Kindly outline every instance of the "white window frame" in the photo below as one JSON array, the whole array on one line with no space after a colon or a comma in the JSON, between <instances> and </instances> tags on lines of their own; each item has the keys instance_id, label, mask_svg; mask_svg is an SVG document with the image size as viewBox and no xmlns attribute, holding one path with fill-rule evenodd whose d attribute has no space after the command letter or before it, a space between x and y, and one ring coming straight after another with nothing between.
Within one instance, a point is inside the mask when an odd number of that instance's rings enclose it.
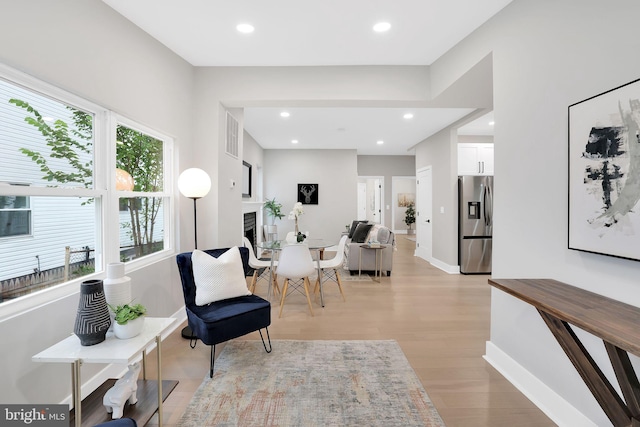
<instances>
[{"instance_id":1,"label":"white window frame","mask_svg":"<svg viewBox=\"0 0 640 427\"><path fill-rule=\"evenodd\" d=\"M75 188L23 186L1 186L0 191L3 195L61 197L89 197L95 199L96 207L96 248L101 247L101 251L96 250L95 267L94 273L56 285L10 300L0 303L0 322L54 301L79 293L79 284L88 279L106 277L106 264L119 261L119 240L103 236L118 235L119 229L118 215L119 209L118 198L127 194L115 189L116 150L115 146L116 124L119 123L155 137L164 141L164 180L163 191L158 193L146 193L130 192L136 196L163 197L169 200L164 204L165 232L165 249L161 251L127 262L125 269L129 272L154 263L175 254L175 200L173 180L173 138L146 127L75 95L0 63L0 78L84 111L94 114L94 142L93 162L94 172L93 189Z\"/></svg>"},{"instance_id":2,"label":"white window frame","mask_svg":"<svg viewBox=\"0 0 640 427\"><path fill-rule=\"evenodd\" d=\"M4 211L8 212L11 211L28 212L29 224L29 228L27 233L15 235L4 236L0 235L0 241L6 242L10 239L19 239L28 238L32 236L33 230L33 218L31 204L31 198L27 196L27 208L4 208L0 207L0 212ZM11 182L7 185L12 186L28 187L30 184L24 184Z\"/></svg>"},{"instance_id":3,"label":"white window frame","mask_svg":"<svg viewBox=\"0 0 640 427\"><path fill-rule=\"evenodd\" d=\"M110 211L110 229L114 233L108 235L119 235L119 198L126 197L158 197L169 202L163 204L163 215L165 227L164 244L166 249L126 262L127 267L138 268L167 257L175 253L174 235L175 225L173 186L173 151L174 142L173 138L113 112L112 139L113 143L108 145L112 152L110 156L113 165L110 178L111 182L110 188L114 189L111 193L111 205L115 207L115 211ZM116 137L116 131L118 124L163 141L163 191L159 192L115 191ZM110 250L111 258L119 259L120 251L118 239L112 239Z\"/></svg>"}]
</instances>

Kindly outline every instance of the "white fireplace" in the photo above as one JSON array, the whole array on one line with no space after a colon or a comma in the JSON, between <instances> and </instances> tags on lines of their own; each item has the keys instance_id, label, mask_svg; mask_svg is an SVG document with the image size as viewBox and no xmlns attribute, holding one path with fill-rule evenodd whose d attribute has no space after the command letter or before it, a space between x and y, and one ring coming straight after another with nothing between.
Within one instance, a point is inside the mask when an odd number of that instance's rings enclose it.
<instances>
[{"instance_id":1,"label":"white fireplace","mask_svg":"<svg viewBox=\"0 0 640 427\"><path fill-rule=\"evenodd\" d=\"M263 202L256 202L249 201L245 202L242 202L242 207L243 235L248 237L257 252L257 256L260 257L260 252L257 247L257 244L263 241ZM250 230L252 226L254 230Z\"/></svg>"}]
</instances>

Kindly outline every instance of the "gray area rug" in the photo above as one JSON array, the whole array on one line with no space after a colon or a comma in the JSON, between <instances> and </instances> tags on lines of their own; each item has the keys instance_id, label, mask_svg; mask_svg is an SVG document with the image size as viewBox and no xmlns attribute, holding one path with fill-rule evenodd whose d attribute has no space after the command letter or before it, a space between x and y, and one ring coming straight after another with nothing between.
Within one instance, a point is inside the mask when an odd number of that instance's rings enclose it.
<instances>
[{"instance_id":1,"label":"gray area rug","mask_svg":"<svg viewBox=\"0 0 640 427\"><path fill-rule=\"evenodd\" d=\"M215 364L214 378L206 377L186 409L178 425L182 427L228 426L429 426L443 427L444 424L396 341L301 341L273 340L273 353L266 354L260 341L232 341L227 343Z\"/></svg>"}]
</instances>

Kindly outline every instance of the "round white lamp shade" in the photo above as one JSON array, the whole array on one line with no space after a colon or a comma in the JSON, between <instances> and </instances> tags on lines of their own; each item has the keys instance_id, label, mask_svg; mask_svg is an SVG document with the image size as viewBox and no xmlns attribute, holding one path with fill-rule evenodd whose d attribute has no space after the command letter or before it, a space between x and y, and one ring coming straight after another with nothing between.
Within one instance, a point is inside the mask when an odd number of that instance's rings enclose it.
<instances>
[{"instance_id":1,"label":"round white lamp shade","mask_svg":"<svg viewBox=\"0 0 640 427\"><path fill-rule=\"evenodd\" d=\"M181 194L188 198L197 199L206 196L210 190L211 186L211 182L210 178L206 172L197 168L190 168L183 171L178 178L178 187Z\"/></svg>"},{"instance_id":2,"label":"round white lamp shade","mask_svg":"<svg viewBox=\"0 0 640 427\"><path fill-rule=\"evenodd\" d=\"M126 171L118 168L116 168L116 191L134 191L134 180L132 176Z\"/></svg>"}]
</instances>

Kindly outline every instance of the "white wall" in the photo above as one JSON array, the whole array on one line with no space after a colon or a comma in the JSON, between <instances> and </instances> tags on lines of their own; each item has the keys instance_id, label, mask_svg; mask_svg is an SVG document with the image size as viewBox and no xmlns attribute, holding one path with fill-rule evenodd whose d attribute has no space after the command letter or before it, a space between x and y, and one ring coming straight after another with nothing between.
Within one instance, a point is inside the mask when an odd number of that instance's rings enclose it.
<instances>
[{"instance_id":1,"label":"white wall","mask_svg":"<svg viewBox=\"0 0 640 427\"><path fill-rule=\"evenodd\" d=\"M253 137L245 131L243 138L243 160L252 165L252 192L250 198L242 198L243 202L250 201L264 201L263 190L264 153L264 151L261 146L257 143Z\"/></svg>"},{"instance_id":2,"label":"white wall","mask_svg":"<svg viewBox=\"0 0 640 427\"><path fill-rule=\"evenodd\" d=\"M420 169L428 166L432 166L432 257L441 263L447 265L449 270L453 272L458 264L457 249L458 245L457 238L457 159L456 132L455 128L448 127L425 140L416 146L416 169ZM443 214L440 208L444 208Z\"/></svg>"},{"instance_id":3,"label":"white wall","mask_svg":"<svg viewBox=\"0 0 640 427\"><path fill-rule=\"evenodd\" d=\"M265 199L274 199L283 205L284 218L275 222L278 227L279 238L284 239L288 231L294 231L294 221L286 218L297 199L297 183L319 183L318 205L304 205L304 213L298 220L300 231L309 231L312 238L320 238L337 243L346 224L350 224L356 214L357 198L357 158L355 150L264 150L265 172Z\"/></svg>"},{"instance_id":4,"label":"white wall","mask_svg":"<svg viewBox=\"0 0 640 427\"><path fill-rule=\"evenodd\" d=\"M61 0L54 2L43 0L24 2L0 0L3 22L0 28L0 62L62 88L148 126L175 137L177 151L184 169L189 166L190 158L193 73L191 66L99 1ZM70 394L70 367L64 363L60 365L33 363L30 357L72 333L78 299L76 293L0 322L0 358L3 362L0 371L0 403L42 402L57 403ZM184 304L174 258L170 257L150 267L126 272L132 278L133 296L147 306L152 316L170 316ZM185 241L177 241L181 246L190 247L193 225L185 220L179 227L187 232ZM83 379L88 379L103 367L87 365L82 368ZM179 202L187 220L192 205L186 200Z\"/></svg>"},{"instance_id":5,"label":"white wall","mask_svg":"<svg viewBox=\"0 0 640 427\"><path fill-rule=\"evenodd\" d=\"M640 12L640 3L634 0L588 1L515 0L510 6L432 65L432 88L437 94L487 53L493 52L495 136L495 219L493 276L500 278L533 277L554 278L640 307L639 263L567 250L567 107L571 104L638 78L640 57L637 53L637 17ZM536 311L529 306L494 290L492 300L491 343L531 373L599 426L610 424L552 337ZM603 366L610 366L599 341L588 337L585 344L593 349L596 360Z\"/></svg>"},{"instance_id":6,"label":"white wall","mask_svg":"<svg viewBox=\"0 0 640 427\"><path fill-rule=\"evenodd\" d=\"M416 187L416 177L404 177L392 176L391 193L391 206L393 230L396 234L401 233L406 233L408 228L404 220L406 216L406 207L402 207L398 206L398 194L413 194L415 203ZM411 227L415 232L415 222Z\"/></svg>"}]
</instances>

